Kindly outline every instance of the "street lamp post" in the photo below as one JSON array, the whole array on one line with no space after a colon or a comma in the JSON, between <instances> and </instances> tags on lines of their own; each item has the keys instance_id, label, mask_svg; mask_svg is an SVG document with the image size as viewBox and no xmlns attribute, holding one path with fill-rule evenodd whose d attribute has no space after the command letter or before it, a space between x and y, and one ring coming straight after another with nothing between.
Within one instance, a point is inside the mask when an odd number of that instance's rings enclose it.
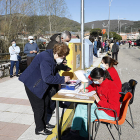
<instances>
[{"instance_id":1,"label":"street lamp post","mask_svg":"<svg viewBox=\"0 0 140 140\"><path fill-rule=\"evenodd\" d=\"M104 22L103 22L102 24L103 28L108 28L109 26L109 22L106 26Z\"/></svg>"},{"instance_id":2,"label":"street lamp post","mask_svg":"<svg viewBox=\"0 0 140 140\"><path fill-rule=\"evenodd\" d=\"M85 46L84 33L84 0L81 0L81 37L82 51L82 69L85 69Z\"/></svg>"},{"instance_id":3,"label":"street lamp post","mask_svg":"<svg viewBox=\"0 0 140 140\"><path fill-rule=\"evenodd\" d=\"M125 25L126 24L128 23L121 23L120 21L120 34L121 32L121 26Z\"/></svg>"},{"instance_id":4,"label":"street lamp post","mask_svg":"<svg viewBox=\"0 0 140 140\"><path fill-rule=\"evenodd\" d=\"M125 32L126 34L126 29L129 28L125 26Z\"/></svg>"},{"instance_id":5,"label":"street lamp post","mask_svg":"<svg viewBox=\"0 0 140 140\"><path fill-rule=\"evenodd\" d=\"M118 18L118 35L119 33L119 23L121 19L126 19L124 18L119 18L119 15Z\"/></svg>"},{"instance_id":6,"label":"street lamp post","mask_svg":"<svg viewBox=\"0 0 140 140\"><path fill-rule=\"evenodd\" d=\"M94 22L92 25L92 29L94 29Z\"/></svg>"},{"instance_id":7,"label":"street lamp post","mask_svg":"<svg viewBox=\"0 0 140 140\"><path fill-rule=\"evenodd\" d=\"M114 0L109 0L109 18L108 31L108 38L109 40L109 36L110 24L110 10L111 2Z\"/></svg>"}]
</instances>

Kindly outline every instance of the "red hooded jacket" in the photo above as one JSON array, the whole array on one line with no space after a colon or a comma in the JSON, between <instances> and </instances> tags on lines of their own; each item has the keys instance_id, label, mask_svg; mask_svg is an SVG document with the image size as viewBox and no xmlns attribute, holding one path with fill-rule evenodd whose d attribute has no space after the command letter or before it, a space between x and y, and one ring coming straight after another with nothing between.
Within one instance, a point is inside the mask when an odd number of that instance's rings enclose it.
<instances>
[{"instance_id":1,"label":"red hooded jacket","mask_svg":"<svg viewBox=\"0 0 140 140\"><path fill-rule=\"evenodd\" d=\"M96 89L97 94L100 99L101 100L97 103L95 102L98 107L110 108L111 109L115 110L117 112L117 116L119 116L120 110L120 101L119 103L120 96L119 91L116 85L113 81L109 80L106 78L100 85L96 86L95 85L94 83L93 85L95 90ZM115 117L115 115L113 111L108 110L104 110L102 109L105 113L112 117ZM94 90L93 89L93 86L92 88L90 84L90 86L86 88L90 91Z\"/></svg>"},{"instance_id":2,"label":"red hooded jacket","mask_svg":"<svg viewBox=\"0 0 140 140\"><path fill-rule=\"evenodd\" d=\"M122 90L122 84L119 76L115 68L113 67L109 68L107 70L109 73L112 79L117 86L119 90L120 93ZM91 91L94 90L96 90L96 87L99 85L91 84L93 85L89 85ZM92 78L90 76L90 74L88 78L92 81ZM87 87L87 89L88 89L88 88ZM89 92L90 92L90 91L89 90Z\"/></svg>"},{"instance_id":3,"label":"red hooded jacket","mask_svg":"<svg viewBox=\"0 0 140 140\"><path fill-rule=\"evenodd\" d=\"M117 86L119 90L120 93L122 90L122 84L119 76L115 68L113 67L110 68L107 69L107 70L110 74L110 75L114 82Z\"/></svg>"}]
</instances>

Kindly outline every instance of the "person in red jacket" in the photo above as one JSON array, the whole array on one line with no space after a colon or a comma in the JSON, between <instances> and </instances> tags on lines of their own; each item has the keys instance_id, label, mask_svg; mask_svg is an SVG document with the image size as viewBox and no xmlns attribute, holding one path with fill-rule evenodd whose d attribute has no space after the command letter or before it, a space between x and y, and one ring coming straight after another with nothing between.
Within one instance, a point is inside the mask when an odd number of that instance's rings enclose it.
<instances>
[{"instance_id":1,"label":"person in red jacket","mask_svg":"<svg viewBox=\"0 0 140 140\"><path fill-rule=\"evenodd\" d=\"M119 100L120 98L119 91L116 85L113 81L108 71L106 69L105 71L101 68L94 68L91 72L91 74L90 75L94 83L99 85L96 87L96 94L93 95L93 96L96 102L91 105L91 121L92 123L95 119L96 121L96 115L95 117L94 110L98 107L102 107L112 109L116 111L117 112L117 116L119 117L120 109L120 104ZM70 140L75 138L79 136L76 134L78 134L82 137L88 137L87 126L87 104L78 104L75 111L74 117L72 123L71 130L69 134L61 138L64 139ZM113 111L109 110L99 109L101 110L97 110L97 114L100 120L101 119L114 120L115 115ZM91 92L93 90L89 87L86 88Z\"/></svg>"},{"instance_id":2,"label":"person in red jacket","mask_svg":"<svg viewBox=\"0 0 140 140\"><path fill-rule=\"evenodd\" d=\"M117 86L119 90L120 93L122 90L122 84L119 76L118 73L114 67L114 65L117 65L119 63L117 61L108 56L104 56L102 59L100 66L103 70L107 70L110 74L110 75L114 82ZM94 84L90 85L90 88L92 88L92 90L95 90L98 85ZM91 80L93 79L90 77L90 74L88 78Z\"/></svg>"},{"instance_id":3,"label":"person in red jacket","mask_svg":"<svg viewBox=\"0 0 140 140\"><path fill-rule=\"evenodd\" d=\"M114 67L114 65L117 65L119 63L117 61L108 56L105 56L104 58L103 56L100 66L103 70L107 70L110 74L110 75L114 82L117 86L119 90L120 93L122 90L122 84L119 76L118 73Z\"/></svg>"}]
</instances>

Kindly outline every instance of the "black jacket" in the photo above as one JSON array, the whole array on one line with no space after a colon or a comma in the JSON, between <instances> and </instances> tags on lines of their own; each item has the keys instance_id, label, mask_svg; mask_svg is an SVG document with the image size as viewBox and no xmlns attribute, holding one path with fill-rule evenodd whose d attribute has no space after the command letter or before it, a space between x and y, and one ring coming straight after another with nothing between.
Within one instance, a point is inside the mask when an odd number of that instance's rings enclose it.
<instances>
[{"instance_id":1,"label":"black jacket","mask_svg":"<svg viewBox=\"0 0 140 140\"><path fill-rule=\"evenodd\" d=\"M62 33L56 33L58 34L54 34L52 37L51 35L50 40L51 40L48 44L46 50L51 49L53 49L54 45L58 43L56 40L58 40L56 39L60 40L61 43L61 36L60 38L61 34ZM63 61L62 63L56 66L57 71L58 70L62 70L67 71L67 70L69 67L63 64ZM65 58L64 60L66 60Z\"/></svg>"},{"instance_id":2,"label":"black jacket","mask_svg":"<svg viewBox=\"0 0 140 140\"><path fill-rule=\"evenodd\" d=\"M50 38L51 41L49 42L46 49L53 49L54 45L58 43L56 40L57 37L61 35L61 33L56 33L58 34L55 34L52 36ZM61 39L61 38L60 37L60 39Z\"/></svg>"},{"instance_id":3,"label":"black jacket","mask_svg":"<svg viewBox=\"0 0 140 140\"><path fill-rule=\"evenodd\" d=\"M97 49L98 51L100 47L101 49L101 41L99 39L97 42Z\"/></svg>"},{"instance_id":4,"label":"black jacket","mask_svg":"<svg viewBox=\"0 0 140 140\"><path fill-rule=\"evenodd\" d=\"M120 52L119 51L119 47L115 42L114 45L112 47L112 53Z\"/></svg>"}]
</instances>

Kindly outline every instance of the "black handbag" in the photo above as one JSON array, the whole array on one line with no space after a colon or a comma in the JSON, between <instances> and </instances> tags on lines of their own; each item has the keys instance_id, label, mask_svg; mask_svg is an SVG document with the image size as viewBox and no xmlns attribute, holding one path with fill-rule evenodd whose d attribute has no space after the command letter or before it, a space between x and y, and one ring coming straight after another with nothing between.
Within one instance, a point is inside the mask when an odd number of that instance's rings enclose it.
<instances>
[{"instance_id":1,"label":"black handbag","mask_svg":"<svg viewBox=\"0 0 140 140\"><path fill-rule=\"evenodd\" d=\"M22 56L18 55L17 56L18 61L21 61L21 57Z\"/></svg>"}]
</instances>

